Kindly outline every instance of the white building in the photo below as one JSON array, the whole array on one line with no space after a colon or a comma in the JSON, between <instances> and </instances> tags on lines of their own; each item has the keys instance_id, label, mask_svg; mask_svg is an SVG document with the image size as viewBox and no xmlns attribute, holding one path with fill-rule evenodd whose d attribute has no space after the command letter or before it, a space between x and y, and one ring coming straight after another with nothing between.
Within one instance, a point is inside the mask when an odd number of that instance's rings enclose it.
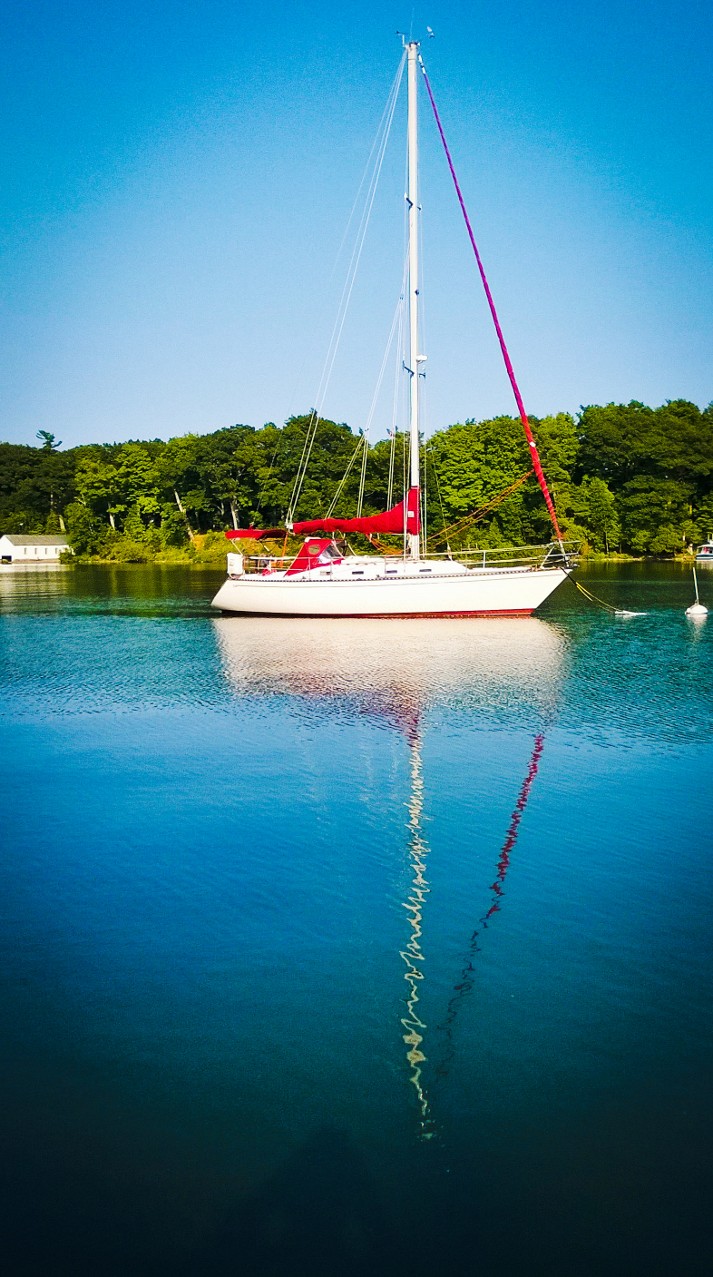
<instances>
[{"instance_id":1,"label":"white building","mask_svg":"<svg viewBox=\"0 0 713 1277\"><path fill-rule=\"evenodd\" d=\"M69 543L65 535L47 535L37 534L23 535L11 533L0 536L0 560L3 564L18 563L45 563L58 562L62 552L69 549Z\"/></svg>"}]
</instances>

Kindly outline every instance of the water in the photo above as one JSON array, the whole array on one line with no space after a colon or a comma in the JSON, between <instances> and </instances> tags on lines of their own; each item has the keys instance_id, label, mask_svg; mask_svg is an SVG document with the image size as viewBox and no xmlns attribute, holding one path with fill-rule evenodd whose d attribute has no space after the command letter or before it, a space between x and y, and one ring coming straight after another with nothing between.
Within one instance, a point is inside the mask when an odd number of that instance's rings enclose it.
<instances>
[{"instance_id":1,"label":"water","mask_svg":"<svg viewBox=\"0 0 713 1277\"><path fill-rule=\"evenodd\" d=\"M13 1273L192 1274L643 1274L708 1271L712 1128L710 976L713 623L686 620L693 579L682 567L592 567L582 578L597 595L648 614L626 621L592 609L568 585L537 621L322 622L213 617L208 605L221 574L149 567L1 574L3 853L0 865L4 1251Z\"/></svg>"}]
</instances>

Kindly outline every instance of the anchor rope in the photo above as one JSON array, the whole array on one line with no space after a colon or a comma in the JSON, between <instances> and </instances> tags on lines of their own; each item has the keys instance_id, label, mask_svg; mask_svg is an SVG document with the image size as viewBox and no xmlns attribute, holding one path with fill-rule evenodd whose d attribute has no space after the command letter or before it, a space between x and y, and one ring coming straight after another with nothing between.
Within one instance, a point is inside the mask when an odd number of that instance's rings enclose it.
<instances>
[{"instance_id":1,"label":"anchor rope","mask_svg":"<svg viewBox=\"0 0 713 1277\"><path fill-rule=\"evenodd\" d=\"M578 591L591 602L595 603L611 613L615 615L618 609L612 605L601 599L588 590L578 581L574 580L573 582Z\"/></svg>"},{"instance_id":2,"label":"anchor rope","mask_svg":"<svg viewBox=\"0 0 713 1277\"><path fill-rule=\"evenodd\" d=\"M647 614L643 612L619 608L608 603L592 593L578 581L571 578L576 589L589 601L598 605L613 615L621 617L637 617Z\"/></svg>"}]
</instances>

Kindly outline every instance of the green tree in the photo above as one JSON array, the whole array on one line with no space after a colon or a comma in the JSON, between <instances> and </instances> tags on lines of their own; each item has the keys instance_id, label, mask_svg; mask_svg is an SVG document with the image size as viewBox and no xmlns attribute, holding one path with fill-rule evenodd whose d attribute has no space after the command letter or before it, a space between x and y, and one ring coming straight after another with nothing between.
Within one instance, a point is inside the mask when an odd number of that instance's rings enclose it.
<instances>
[{"instance_id":1,"label":"green tree","mask_svg":"<svg viewBox=\"0 0 713 1277\"><path fill-rule=\"evenodd\" d=\"M619 544L621 539L621 525L617 510L615 497L604 480L596 477L585 479L580 487L576 491L576 515L586 531L587 539L595 549L607 553Z\"/></svg>"},{"instance_id":2,"label":"green tree","mask_svg":"<svg viewBox=\"0 0 713 1277\"><path fill-rule=\"evenodd\" d=\"M622 539L625 546L636 553L669 554L683 549L686 543L690 520L690 489L676 481L640 475L624 485L618 503L622 528Z\"/></svg>"},{"instance_id":3,"label":"green tree","mask_svg":"<svg viewBox=\"0 0 713 1277\"><path fill-rule=\"evenodd\" d=\"M53 512L61 512L74 493L74 462L69 454L22 445L0 443L0 529L7 531L43 532L47 517Z\"/></svg>"},{"instance_id":4,"label":"green tree","mask_svg":"<svg viewBox=\"0 0 713 1277\"><path fill-rule=\"evenodd\" d=\"M78 502L86 507L94 517L107 522L116 529L116 515L122 512L125 507L121 497L121 486L118 475L118 468L108 449L100 448L87 448L80 451L77 461L75 475L75 484Z\"/></svg>"},{"instance_id":5,"label":"green tree","mask_svg":"<svg viewBox=\"0 0 713 1277\"><path fill-rule=\"evenodd\" d=\"M42 440L42 447L44 450L51 451L60 447L62 441L57 441L55 435L45 430L38 430L36 433L36 438Z\"/></svg>"},{"instance_id":6,"label":"green tree","mask_svg":"<svg viewBox=\"0 0 713 1277\"><path fill-rule=\"evenodd\" d=\"M250 483L253 455L253 443L256 432L252 427L237 425L223 429L203 438L203 445L199 452L198 465L201 479L206 491L211 522L231 523L234 528L240 526L241 512L252 504L254 485Z\"/></svg>"},{"instance_id":7,"label":"green tree","mask_svg":"<svg viewBox=\"0 0 713 1277\"><path fill-rule=\"evenodd\" d=\"M78 555L100 555L106 547L107 526L82 502L77 501L69 504L65 511L65 519L69 543L74 552Z\"/></svg>"}]
</instances>

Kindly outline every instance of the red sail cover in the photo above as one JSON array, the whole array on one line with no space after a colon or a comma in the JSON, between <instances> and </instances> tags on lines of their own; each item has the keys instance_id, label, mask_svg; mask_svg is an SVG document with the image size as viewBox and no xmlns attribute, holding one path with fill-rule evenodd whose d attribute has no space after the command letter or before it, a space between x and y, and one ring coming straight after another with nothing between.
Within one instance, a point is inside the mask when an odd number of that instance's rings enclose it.
<instances>
[{"instance_id":1,"label":"red sail cover","mask_svg":"<svg viewBox=\"0 0 713 1277\"><path fill-rule=\"evenodd\" d=\"M328 518L312 520L295 523L293 530L296 535L305 535L322 530L328 532L348 532L368 534L377 533L417 533L420 529L418 488L411 488L408 492L405 500L383 513L377 515L348 519Z\"/></svg>"},{"instance_id":2,"label":"red sail cover","mask_svg":"<svg viewBox=\"0 0 713 1277\"><path fill-rule=\"evenodd\" d=\"M417 534L420 530L419 497L419 489L415 487L409 490L405 499L389 510L380 514L349 519L327 518L317 519L295 523L292 530L295 535L306 535L320 531L370 534L383 533L402 533ZM273 529L264 530L246 529L227 531L225 535L229 539L259 539L271 536L284 536L285 529Z\"/></svg>"}]
</instances>

